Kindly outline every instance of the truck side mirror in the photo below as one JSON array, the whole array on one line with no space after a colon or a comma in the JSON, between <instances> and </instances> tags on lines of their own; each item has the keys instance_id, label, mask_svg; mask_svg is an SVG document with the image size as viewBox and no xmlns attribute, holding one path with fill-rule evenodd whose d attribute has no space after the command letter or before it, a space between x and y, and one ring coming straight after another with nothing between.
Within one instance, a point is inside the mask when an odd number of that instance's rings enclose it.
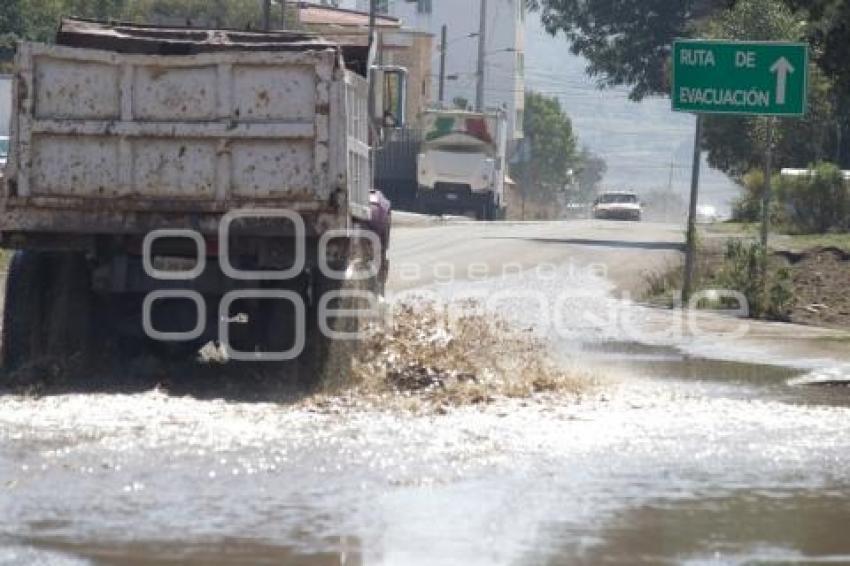
<instances>
[{"instance_id":1,"label":"truck side mirror","mask_svg":"<svg viewBox=\"0 0 850 566\"><path fill-rule=\"evenodd\" d=\"M395 66L379 66L372 68L376 83L376 99L375 110L376 114L373 118L385 128L403 128L406 124L406 101L407 79L407 69Z\"/></svg>"}]
</instances>

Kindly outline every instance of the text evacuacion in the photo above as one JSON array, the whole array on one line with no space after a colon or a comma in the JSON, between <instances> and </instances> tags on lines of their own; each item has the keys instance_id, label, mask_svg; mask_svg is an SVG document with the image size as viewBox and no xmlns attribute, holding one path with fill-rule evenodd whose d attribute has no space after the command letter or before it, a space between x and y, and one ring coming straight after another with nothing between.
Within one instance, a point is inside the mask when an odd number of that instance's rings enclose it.
<instances>
[{"instance_id":1,"label":"text evacuacion","mask_svg":"<svg viewBox=\"0 0 850 566\"><path fill-rule=\"evenodd\" d=\"M680 87L680 101L687 104L715 105L745 107L770 107L770 92L753 89L745 90L719 89L715 88L700 88Z\"/></svg>"}]
</instances>

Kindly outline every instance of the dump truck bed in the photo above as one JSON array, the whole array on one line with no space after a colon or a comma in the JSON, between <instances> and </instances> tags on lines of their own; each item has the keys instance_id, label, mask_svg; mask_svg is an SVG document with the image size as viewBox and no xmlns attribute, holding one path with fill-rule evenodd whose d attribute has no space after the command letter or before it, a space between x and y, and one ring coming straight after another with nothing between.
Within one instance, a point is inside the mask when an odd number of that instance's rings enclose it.
<instances>
[{"instance_id":1,"label":"dump truck bed","mask_svg":"<svg viewBox=\"0 0 850 566\"><path fill-rule=\"evenodd\" d=\"M368 218L369 190L365 78L345 69L340 48L310 38L270 36L275 41L255 37L242 46L210 32L201 35L146 28L132 33L102 25L81 31L65 22L58 38L69 45L21 44L18 51L10 159L2 201L1 231L5 234L17 232L140 233L154 228L190 226L213 233L220 214L238 208L281 208L301 213L315 232L346 225L352 217ZM75 46L96 44L100 35L110 50ZM166 35L168 49L150 47L163 43Z\"/></svg>"}]
</instances>

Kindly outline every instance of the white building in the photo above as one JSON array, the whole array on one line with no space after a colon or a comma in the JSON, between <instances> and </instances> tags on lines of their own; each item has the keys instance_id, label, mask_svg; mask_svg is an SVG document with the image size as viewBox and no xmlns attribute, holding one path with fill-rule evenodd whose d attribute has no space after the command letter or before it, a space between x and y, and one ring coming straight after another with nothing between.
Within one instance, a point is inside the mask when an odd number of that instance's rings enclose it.
<instances>
[{"instance_id":1,"label":"white building","mask_svg":"<svg viewBox=\"0 0 850 566\"><path fill-rule=\"evenodd\" d=\"M476 96L476 77L481 0L379 0L378 3L386 13L402 20L405 26L434 34L432 98L436 105L438 98L440 59L439 46L442 26L447 25L445 103L449 105L459 96L474 104ZM485 108L501 108L506 111L513 140L521 138L524 107L524 94L525 0L483 0L487 2L486 11L485 74ZM368 10L369 0L357 0L357 9Z\"/></svg>"}]
</instances>

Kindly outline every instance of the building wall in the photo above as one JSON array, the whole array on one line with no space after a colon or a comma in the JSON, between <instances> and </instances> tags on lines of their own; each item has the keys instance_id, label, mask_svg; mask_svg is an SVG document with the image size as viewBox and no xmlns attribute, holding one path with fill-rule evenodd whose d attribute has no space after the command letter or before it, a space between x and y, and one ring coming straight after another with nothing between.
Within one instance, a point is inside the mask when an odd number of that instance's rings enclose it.
<instances>
[{"instance_id":1,"label":"building wall","mask_svg":"<svg viewBox=\"0 0 850 566\"><path fill-rule=\"evenodd\" d=\"M383 41L385 45L404 45L406 48L387 48L384 52L384 63L405 67L408 72L407 99L406 107L408 119L414 127L418 125L419 117L429 105L431 98L433 75L431 55L433 47L433 38L430 34L417 32L413 33L403 30L399 32L383 32Z\"/></svg>"},{"instance_id":2,"label":"building wall","mask_svg":"<svg viewBox=\"0 0 850 566\"><path fill-rule=\"evenodd\" d=\"M433 102L437 101L440 57L439 48L441 25L447 25L448 46L446 52L446 77L445 102L450 105L455 97L462 97L475 104L478 39L469 35L478 33L481 0L386 0L386 10L389 15L402 19L405 26L432 33L434 38L431 60L433 76L431 95ZM487 22L485 84L485 108L504 108L509 118L509 127L514 140L522 137L522 119L524 108L524 83L525 9L523 0L487 0ZM358 9L368 10L369 0L358 0Z\"/></svg>"},{"instance_id":3,"label":"building wall","mask_svg":"<svg viewBox=\"0 0 850 566\"><path fill-rule=\"evenodd\" d=\"M433 78L430 53L433 47L433 39L431 34L409 29L391 29L383 28L379 31L383 48L382 64L402 66L407 69L406 111L408 120L414 127L418 124L418 118L430 103ZM367 46L369 41L368 30L364 28L315 24L308 24L306 28L327 38L346 44Z\"/></svg>"}]
</instances>

